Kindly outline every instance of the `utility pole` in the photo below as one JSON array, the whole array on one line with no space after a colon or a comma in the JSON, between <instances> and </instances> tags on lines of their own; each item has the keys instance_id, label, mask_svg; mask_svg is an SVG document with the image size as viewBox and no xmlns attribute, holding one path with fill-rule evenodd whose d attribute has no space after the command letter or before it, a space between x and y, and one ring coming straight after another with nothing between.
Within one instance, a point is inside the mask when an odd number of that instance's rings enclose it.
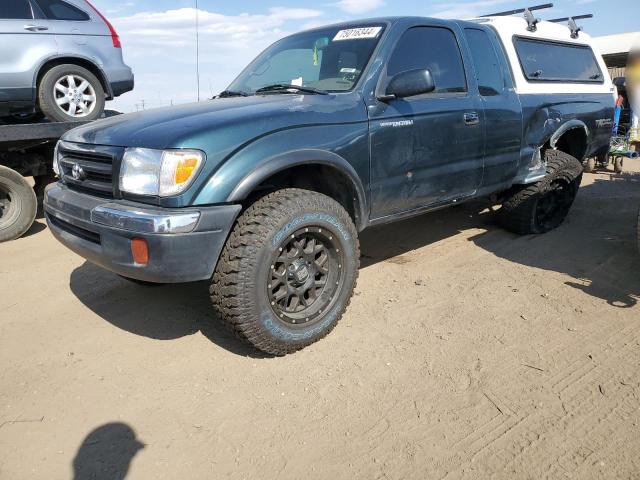
<instances>
[{"instance_id":1,"label":"utility pole","mask_svg":"<svg viewBox=\"0 0 640 480\"><path fill-rule=\"evenodd\" d=\"M198 0L195 0L196 8L196 67L197 89L197 101L200 102L200 82L199 59L199 11Z\"/></svg>"}]
</instances>

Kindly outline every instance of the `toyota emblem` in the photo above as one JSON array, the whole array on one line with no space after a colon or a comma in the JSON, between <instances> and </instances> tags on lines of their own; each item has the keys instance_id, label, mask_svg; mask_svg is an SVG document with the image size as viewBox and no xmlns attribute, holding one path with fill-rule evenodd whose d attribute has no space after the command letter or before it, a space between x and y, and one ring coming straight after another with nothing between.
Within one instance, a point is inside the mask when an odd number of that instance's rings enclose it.
<instances>
[{"instance_id":1,"label":"toyota emblem","mask_svg":"<svg viewBox=\"0 0 640 480\"><path fill-rule=\"evenodd\" d=\"M72 170L72 175L75 180L81 181L85 179L86 178L86 174L80 165L76 163L76 164L73 165Z\"/></svg>"}]
</instances>

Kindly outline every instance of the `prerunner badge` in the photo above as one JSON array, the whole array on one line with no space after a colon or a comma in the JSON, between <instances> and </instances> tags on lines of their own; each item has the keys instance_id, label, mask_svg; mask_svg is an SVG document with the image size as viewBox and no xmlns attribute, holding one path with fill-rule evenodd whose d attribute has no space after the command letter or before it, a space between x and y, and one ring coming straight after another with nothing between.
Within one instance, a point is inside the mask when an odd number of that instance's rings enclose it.
<instances>
[{"instance_id":1,"label":"prerunner badge","mask_svg":"<svg viewBox=\"0 0 640 480\"><path fill-rule=\"evenodd\" d=\"M379 25L378 27L372 27L356 28L344 30L339 31L334 38L333 41L339 41L356 39L360 39L373 38L377 37L382 29Z\"/></svg>"}]
</instances>

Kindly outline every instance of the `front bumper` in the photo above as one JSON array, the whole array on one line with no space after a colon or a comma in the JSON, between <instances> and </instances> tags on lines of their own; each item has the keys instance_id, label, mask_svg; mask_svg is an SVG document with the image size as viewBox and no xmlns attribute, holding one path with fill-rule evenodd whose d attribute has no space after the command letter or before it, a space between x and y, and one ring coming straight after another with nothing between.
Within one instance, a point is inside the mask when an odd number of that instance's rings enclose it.
<instances>
[{"instance_id":1,"label":"front bumper","mask_svg":"<svg viewBox=\"0 0 640 480\"><path fill-rule=\"evenodd\" d=\"M241 209L241 205L224 205L209 207L167 209L130 202L107 200L74 191L62 184L57 183L48 186L45 192L44 206L47 223L54 236L71 250L95 264L126 277L157 283L178 283L209 279L212 275L229 232ZM131 249L131 242L133 238L144 239L148 243L149 261L144 265L135 263Z\"/></svg>"}]
</instances>

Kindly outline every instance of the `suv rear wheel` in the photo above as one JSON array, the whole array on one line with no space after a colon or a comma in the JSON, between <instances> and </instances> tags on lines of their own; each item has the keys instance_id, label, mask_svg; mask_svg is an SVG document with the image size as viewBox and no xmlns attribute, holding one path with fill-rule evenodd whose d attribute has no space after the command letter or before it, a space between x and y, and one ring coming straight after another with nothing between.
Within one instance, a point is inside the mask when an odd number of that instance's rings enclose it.
<instances>
[{"instance_id":1,"label":"suv rear wheel","mask_svg":"<svg viewBox=\"0 0 640 480\"><path fill-rule=\"evenodd\" d=\"M97 119L102 115L105 104L105 93L101 83L96 76L86 69L77 65L66 64L55 67L46 72L40 83L38 93L40 110L52 121L61 122L88 121Z\"/></svg>"},{"instance_id":2,"label":"suv rear wheel","mask_svg":"<svg viewBox=\"0 0 640 480\"><path fill-rule=\"evenodd\" d=\"M225 245L212 280L210 291L213 304L218 315L228 328L260 350L273 355L284 355L298 350L326 336L336 325L349 303L357 279L359 263L359 245L356 229L349 215L339 203L320 193L298 189L283 189L267 195L255 202L240 216Z\"/></svg>"},{"instance_id":3,"label":"suv rear wheel","mask_svg":"<svg viewBox=\"0 0 640 480\"><path fill-rule=\"evenodd\" d=\"M503 226L512 232L525 235L545 233L560 226L566 217L574 201L581 182L583 168L580 162L572 156L561 151L553 150L547 150L544 155L547 166L547 175L541 181L525 186L519 186L511 190L502 205L501 212Z\"/></svg>"}]
</instances>

